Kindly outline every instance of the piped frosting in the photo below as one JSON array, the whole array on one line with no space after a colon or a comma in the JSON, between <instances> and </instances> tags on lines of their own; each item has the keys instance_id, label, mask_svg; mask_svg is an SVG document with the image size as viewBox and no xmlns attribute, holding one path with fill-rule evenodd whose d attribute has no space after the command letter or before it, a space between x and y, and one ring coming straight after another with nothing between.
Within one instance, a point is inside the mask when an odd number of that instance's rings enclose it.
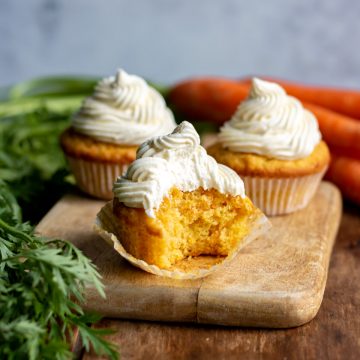
<instances>
[{"instance_id":1,"label":"piped frosting","mask_svg":"<svg viewBox=\"0 0 360 360\"><path fill-rule=\"evenodd\" d=\"M93 95L85 99L80 110L76 113L72 119L72 127L78 132L89 136L101 141L129 145L137 145L154 136L166 134L170 132L175 128L176 124L171 110L167 108L163 97L155 89L151 87L141 78L137 76L128 74L122 70L118 70L116 76L105 78L99 82L95 88Z\"/></svg>"},{"instance_id":2,"label":"piped frosting","mask_svg":"<svg viewBox=\"0 0 360 360\"><path fill-rule=\"evenodd\" d=\"M125 175L118 178L113 187L114 196L128 207L144 208L148 216L155 217L155 212L159 207L171 188L175 187L184 192L193 191L200 187L206 190L213 188L224 194L245 196L244 184L240 177L231 169L224 165L217 163L215 159L208 155L206 151L200 144L200 138L193 126L185 121L178 125L171 134L157 137L143 143L137 151L137 158L129 167Z\"/></svg>"},{"instance_id":3,"label":"piped frosting","mask_svg":"<svg viewBox=\"0 0 360 360\"><path fill-rule=\"evenodd\" d=\"M269 82L254 78L252 84L249 96L245 101L241 103L233 116L220 130L219 139L223 146L235 152L253 153L266 156L272 158L287 160L293 160L309 156L321 139L317 121L314 115L309 111L303 108L302 104L294 97L288 96L282 87L275 83Z\"/></svg>"}]
</instances>

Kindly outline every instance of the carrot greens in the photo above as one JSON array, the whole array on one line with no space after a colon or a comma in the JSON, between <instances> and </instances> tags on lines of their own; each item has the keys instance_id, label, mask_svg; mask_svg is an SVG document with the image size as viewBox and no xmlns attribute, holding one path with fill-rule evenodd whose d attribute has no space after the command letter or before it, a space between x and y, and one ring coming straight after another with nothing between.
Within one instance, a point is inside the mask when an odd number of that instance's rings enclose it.
<instances>
[{"instance_id":1,"label":"carrot greens","mask_svg":"<svg viewBox=\"0 0 360 360\"><path fill-rule=\"evenodd\" d=\"M58 143L59 134L68 124L70 114L79 106L81 99L92 91L95 82L56 78L26 83L10 88L0 105L0 359L68 359L73 357L68 340L77 328L81 340L87 351L92 347L96 353L115 359L119 356L114 346L103 339L106 331L92 328L91 324L99 320L98 316L84 313L80 305L84 300L85 286L92 286L104 297L104 290L99 273L91 261L70 243L59 239L47 239L34 234L34 226L59 197L71 188L73 182Z\"/></svg>"}]
</instances>

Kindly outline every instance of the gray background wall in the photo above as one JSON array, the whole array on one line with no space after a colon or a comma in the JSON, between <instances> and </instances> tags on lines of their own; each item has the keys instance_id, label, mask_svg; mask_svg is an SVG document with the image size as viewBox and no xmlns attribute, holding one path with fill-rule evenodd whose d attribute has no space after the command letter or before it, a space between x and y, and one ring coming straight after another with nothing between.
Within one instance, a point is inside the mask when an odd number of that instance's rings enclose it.
<instances>
[{"instance_id":1,"label":"gray background wall","mask_svg":"<svg viewBox=\"0 0 360 360\"><path fill-rule=\"evenodd\" d=\"M99 0L0 0L0 86L35 76L51 74L86 74L105 75L112 74L117 67L122 67L129 71L159 82L168 83L193 75L211 74L233 76L256 74L274 75L307 82L356 87L360 87L360 0L354 0L262 0Z\"/></svg>"}]
</instances>

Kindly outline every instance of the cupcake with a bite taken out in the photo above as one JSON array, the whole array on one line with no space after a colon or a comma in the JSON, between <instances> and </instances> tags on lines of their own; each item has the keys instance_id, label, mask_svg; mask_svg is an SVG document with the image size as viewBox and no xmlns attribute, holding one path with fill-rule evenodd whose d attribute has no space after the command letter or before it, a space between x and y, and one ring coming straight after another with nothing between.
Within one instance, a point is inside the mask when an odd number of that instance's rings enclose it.
<instances>
[{"instance_id":1,"label":"cupcake with a bite taken out","mask_svg":"<svg viewBox=\"0 0 360 360\"><path fill-rule=\"evenodd\" d=\"M219 142L208 148L208 153L218 161L232 168L243 178L248 196L253 200L256 205L268 215L277 215L289 213L305 207L313 196L328 166L330 159L328 147L321 139L317 121L314 115L305 109L298 100L290 96L277 84L254 78L248 99L241 103L233 116L220 130Z\"/></svg>"},{"instance_id":2,"label":"cupcake with a bite taken out","mask_svg":"<svg viewBox=\"0 0 360 360\"><path fill-rule=\"evenodd\" d=\"M104 199L110 199L112 195L112 187L116 178L122 174L136 157L136 151L139 144L154 136L162 135L170 133L176 125L172 112L168 109L162 96L155 89L151 87L140 77L128 74L122 70L118 70L116 76L106 78L100 81L95 88L93 95L85 99L79 111L73 116L71 126L61 135L61 144L78 185L83 191L93 196Z\"/></svg>"},{"instance_id":3,"label":"cupcake with a bite taken out","mask_svg":"<svg viewBox=\"0 0 360 360\"><path fill-rule=\"evenodd\" d=\"M114 183L114 199L103 207L98 215L95 227L96 231L124 257L133 264L151 273L179 279L203 277L235 257L242 247L268 229L270 225L266 218L245 194L243 181L233 170L215 161L200 144L200 137L192 125L184 120L171 134L153 138L143 143L137 151L137 158L129 167L126 173Z\"/></svg>"}]
</instances>

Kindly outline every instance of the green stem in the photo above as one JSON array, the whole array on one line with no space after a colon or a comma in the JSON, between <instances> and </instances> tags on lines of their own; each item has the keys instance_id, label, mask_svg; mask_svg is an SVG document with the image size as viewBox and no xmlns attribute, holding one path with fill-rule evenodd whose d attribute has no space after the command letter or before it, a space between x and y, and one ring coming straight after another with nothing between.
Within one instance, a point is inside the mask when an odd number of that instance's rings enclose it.
<instances>
[{"instance_id":1,"label":"green stem","mask_svg":"<svg viewBox=\"0 0 360 360\"><path fill-rule=\"evenodd\" d=\"M62 96L51 98L26 98L0 103L0 116L10 116L21 115L32 112L45 107L50 111L59 112L69 111L70 112L79 107L85 95L78 95L74 96Z\"/></svg>"},{"instance_id":2,"label":"green stem","mask_svg":"<svg viewBox=\"0 0 360 360\"><path fill-rule=\"evenodd\" d=\"M23 240L31 243L33 242L33 238L29 235L21 231L16 229L12 226L11 226L7 223L1 219L0 220L0 227L7 231L12 235L22 239Z\"/></svg>"}]
</instances>

